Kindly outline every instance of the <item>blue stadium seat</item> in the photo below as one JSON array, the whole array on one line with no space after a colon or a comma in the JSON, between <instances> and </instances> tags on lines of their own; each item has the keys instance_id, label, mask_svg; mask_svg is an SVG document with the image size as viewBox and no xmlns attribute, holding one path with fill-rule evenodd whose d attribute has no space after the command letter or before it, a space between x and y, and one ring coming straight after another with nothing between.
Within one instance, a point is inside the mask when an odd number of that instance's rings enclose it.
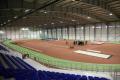
<instances>
[{"instance_id":1,"label":"blue stadium seat","mask_svg":"<svg viewBox=\"0 0 120 80\"><path fill-rule=\"evenodd\" d=\"M104 78L99 78L102 80L108 80L110 79Z\"/></svg>"},{"instance_id":2,"label":"blue stadium seat","mask_svg":"<svg viewBox=\"0 0 120 80\"><path fill-rule=\"evenodd\" d=\"M37 73L36 69L33 68L33 67L26 63L21 59L20 58L18 62L18 56L17 58L13 56L7 55L0 53L0 56L5 63L6 64L10 67L6 68L5 68L0 60L0 75L1 75L5 78L3 79L14 78L16 80L38 80L39 79L38 76L38 71ZM24 66L20 65L19 62L25 63L24 64ZM22 67L27 66L27 68L26 69ZM17 68L15 68L16 65Z\"/></svg>"},{"instance_id":3,"label":"blue stadium seat","mask_svg":"<svg viewBox=\"0 0 120 80\"><path fill-rule=\"evenodd\" d=\"M98 77L94 77L95 80L102 80Z\"/></svg>"},{"instance_id":4,"label":"blue stadium seat","mask_svg":"<svg viewBox=\"0 0 120 80\"><path fill-rule=\"evenodd\" d=\"M38 71L30 65L25 62L20 58L18 57L12 56L5 54L0 53L0 58L3 58L1 59L0 60L0 76L2 75L5 79L12 78L14 78L16 80L109 80L109 79L102 77L103 78L90 76L87 77L86 75L82 75L81 77L81 75L69 74L61 73L57 72L43 71L40 70ZM8 68L6 68L4 64L3 63L3 62L8 65ZM4 61L1 61L2 60Z\"/></svg>"},{"instance_id":5,"label":"blue stadium seat","mask_svg":"<svg viewBox=\"0 0 120 80\"><path fill-rule=\"evenodd\" d=\"M7 50L4 46L0 45L0 50L6 51L9 52L9 50Z\"/></svg>"},{"instance_id":6,"label":"blue stadium seat","mask_svg":"<svg viewBox=\"0 0 120 80\"><path fill-rule=\"evenodd\" d=\"M88 76L89 80L95 80L93 76Z\"/></svg>"},{"instance_id":7,"label":"blue stadium seat","mask_svg":"<svg viewBox=\"0 0 120 80\"><path fill-rule=\"evenodd\" d=\"M14 67L9 60L10 59L6 59L8 58L3 54L0 54L0 55L2 58L6 63L6 65L7 63L9 67L13 69Z\"/></svg>"},{"instance_id":8,"label":"blue stadium seat","mask_svg":"<svg viewBox=\"0 0 120 80\"><path fill-rule=\"evenodd\" d=\"M20 63L26 67L26 68L34 70L36 69L34 68L30 65L28 64L18 57L16 57L16 60L20 61L18 62Z\"/></svg>"},{"instance_id":9,"label":"blue stadium seat","mask_svg":"<svg viewBox=\"0 0 120 80\"><path fill-rule=\"evenodd\" d=\"M20 69L25 69L22 65L18 64L20 63L16 61L16 58L13 59L13 56L6 55L9 59L10 60Z\"/></svg>"}]
</instances>

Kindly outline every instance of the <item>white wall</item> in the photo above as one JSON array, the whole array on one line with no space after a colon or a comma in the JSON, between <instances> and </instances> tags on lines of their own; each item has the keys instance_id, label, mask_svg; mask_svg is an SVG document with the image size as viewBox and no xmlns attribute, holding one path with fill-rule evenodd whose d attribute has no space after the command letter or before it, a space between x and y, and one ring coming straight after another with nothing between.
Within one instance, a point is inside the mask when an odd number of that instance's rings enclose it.
<instances>
[{"instance_id":1,"label":"white wall","mask_svg":"<svg viewBox=\"0 0 120 80\"><path fill-rule=\"evenodd\" d=\"M22 39L34 39L47 38L51 38L64 39L75 40L76 37L76 40L89 40L94 41L92 40L103 41L120 41L120 22L112 22L108 24L102 23L95 24L85 25L77 25L75 30L75 27L73 26L68 26L64 28L65 27L60 28L59 26L56 30L56 28L48 29L41 29L38 27L30 27L29 30L24 30L26 31L20 30L22 28L18 27L6 27L0 28L1 31L4 31L4 33L0 34L0 38L1 40L6 39L14 39L12 40L17 39L17 40ZM76 32L74 31L76 30Z\"/></svg>"},{"instance_id":2,"label":"white wall","mask_svg":"<svg viewBox=\"0 0 120 80\"><path fill-rule=\"evenodd\" d=\"M75 37L77 41L78 40L85 40L83 39L88 40L94 41L92 40L101 41L120 41L120 22L112 22L108 24L103 23L93 24L81 26L82 25L77 25L76 28L76 37L75 35L75 27L71 26L67 26L67 28L62 28L62 33L61 32L61 28L57 28L57 33L56 35L56 30L54 29L52 29L53 35L55 39L57 34L57 38L62 38L62 34L63 36L63 39L75 40ZM52 32L49 32L49 36L51 33Z\"/></svg>"},{"instance_id":3,"label":"white wall","mask_svg":"<svg viewBox=\"0 0 120 80\"><path fill-rule=\"evenodd\" d=\"M8 28L1 28L0 30L4 32L3 34L0 34L0 38L1 40L6 39L18 40L21 39L40 39L42 34L40 28L36 28L36 27L32 30L30 27L29 30L21 30L21 28L14 27L10 27Z\"/></svg>"}]
</instances>

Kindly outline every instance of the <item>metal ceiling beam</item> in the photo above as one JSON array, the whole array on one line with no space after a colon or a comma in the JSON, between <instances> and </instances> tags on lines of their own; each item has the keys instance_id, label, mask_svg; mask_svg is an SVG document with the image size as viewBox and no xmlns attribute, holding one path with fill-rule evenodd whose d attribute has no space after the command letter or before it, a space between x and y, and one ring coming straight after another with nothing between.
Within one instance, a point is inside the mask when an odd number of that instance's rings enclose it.
<instances>
[{"instance_id":1,"label":"metal ceiling beam","mask_svg":"<svg viewBox=\"0 0 120 80\"><path fill-rule=\"evenodd\" d=\"M110 8L108 5L108 3L104 1L102 1L102 5L100 4L99 4L101 0L92 0L92 3L91 0L81 0L82 2L96 6L104 9L112 13L118 18L120 19L120 16L115 12L111 9ZM95 1L96 1L96 2L95 3ZM97 4L97 2L98 2L98 3Z\"/></svg>"},{"instance_id":2,"label":"metal ceiling beam","mask_svg":"<svg viewBox=\"0 0 120 80\"><path fill-rule=\"evenodd\" d=\"M82 16L86 19L88 16L92 18L93 19L95 19L97 21L102 21L100 22L104 21L105 23L105 20L98 18L97 18L94 16L88 15L84 13L83 14L83 10L79 8L76 8L72 7L74 8L70 7L55 7L54 10L50 10L54 12L54 11L58 12L71 13L79 15L77 16ZM77 9L78 9L78 10L77 11ZM62 10L62 11L61 12L61 10ZM87 13L87 12L86 11L86 13Z\"/></svg>"},{"instance_id":3,"label":"metal ceiling beam","mask_svg":"<svg viewBox=\"0 0 120 80\"><path fill-rule=\"evenodd\" d=\"M103 22L109 21L105 19L108 19L104 17L105 18L100 17L95 14L91 13L90 9L91 10L90 8L89 10L90 6L92 7L96 7L96 9L99 8L95 6L90 4L79 1L73 1L75 2L68 0L67 1L59 3L60 4L56 6L58 7L62 8L60 7L65 8L73 8L74 12L75 13L76 13L88 16L97 20L99 20ZM102 13L100 14L104 14L101 12L107 11L105 10L100 12ZM76 9L78 9L80 10L76 12ZM101 7L99 10L102 9ZM83 4L84 4L84 5L83 6ZM57 10L58 10L58 9L57 8ZM95 11L95 10L94 9L94 11ZM71 12L72 12L72 11L71 10Z\"/></svg>"},{"instance_id":4,"label":"metal ceiling beam","mask_svg":"<svg viewBox=\"0 0 120 80\"><path fill-rule=\"evenodd\" d=\"M19 17L13 20L14 21L8 22L8 23L3 25L3 26L8 25L6 24L13 22L22 18L36 12L42 9L46 8L46 7L56 3L57 2L61 0L55 0L53 1L52 1L48 3L47 3L44 5L36 9L25 14L20 16L17 16Z\"/></svg>"}]
</instances>

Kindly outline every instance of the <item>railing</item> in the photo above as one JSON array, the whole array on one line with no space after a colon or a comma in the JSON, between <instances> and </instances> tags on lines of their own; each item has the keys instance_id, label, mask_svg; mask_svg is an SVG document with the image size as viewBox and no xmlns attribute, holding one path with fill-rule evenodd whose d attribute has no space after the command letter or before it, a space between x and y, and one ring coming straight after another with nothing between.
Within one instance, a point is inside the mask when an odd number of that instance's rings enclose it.
<instances>
[{"instance_id":1,"label":"railing","mask_svg":"<svg viewBox=\"0 0 120 80\"><path fill-rule=\"evenodd\" d=\"M29 54L29 57L36 60L37 61L41 62L45 64L47 64L54 67L64 69L75 69L79 70L94 71L102 71L105 72L103 71L112 72L114 71L115 72L120 72L120 64L100 64L90 63L78 62L66 60L56 58L49 56L46 55L36 51L26 48L20 46L15 44L12 44L12 41L6 40L8 41L5 41L2 43L10 48L15 50L23 54Z\"/></svg>"}]
</instances>

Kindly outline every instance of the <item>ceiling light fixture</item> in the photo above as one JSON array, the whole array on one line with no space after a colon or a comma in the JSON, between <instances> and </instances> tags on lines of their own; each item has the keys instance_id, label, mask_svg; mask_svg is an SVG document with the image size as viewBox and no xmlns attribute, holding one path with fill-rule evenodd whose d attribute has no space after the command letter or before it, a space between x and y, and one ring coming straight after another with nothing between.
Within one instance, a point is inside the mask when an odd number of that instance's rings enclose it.
<instances>
[{"instance_id":1,"label":"ceiling light fixture","mask_svg":"<svg viewBox=\"0 0 120 80\"><path fill-rule=\"evenodd\" d=\"M29 28L22 28L20 29L24 31L29 30Z\"/></svg>"},{"instance_id":2,"label":"ceiling light fixture","mask_svg":"<svg viewBox=\"0 0 120 80\"><path fill-rule=\"evenodd\" d=\"M8 20L9 23L11 20Z\"/></svg>"},{"instance_id":3,"label":"ceiling light fixture","mask_svg":"<svg viewBox=\"0 0 120 80\"><path fill-rule=\"evenodd\" d=\"M114 14L110 13L108 14L111 16Z\"/></svg>"},{"instance_id":4,"label":"ceiling light fixture","mask_svg":"<svg viewBox=\"0 0 120 80\"><path fill-rule=\"evenodd\" d=\"M6 24L6 22L3 23Z\"/></svg>"},{"instance_id":5,"label":"ceiling light fixture","mask_svg":"<svg viewBox=\"0 0 120 80\"><path fill-rule=\"evenodd\" d=\"M24 12L26 13L30 11L30 9L26 9Z\"/></svg>"},{"instance_id":6,"label":"ceiling light fixture","mask_svg":"<svg viewBox=\"0 0 120 80\"><path fill-rule=\"evenodd\" d=\"M48 12L44 11L45 14Z\"/></svg>"},{"instance_id":7,"label":"ceiling light fixture","mask_svg":"<svg viewBox=\"0 0 120 80\"><path fill-rule=\"evenodd\" d=\"M14 16L15 20L17 17L18 16Z\"/></svg>"},{"instance_id":8,"label":"ceiling light fixture","mask_svg":"<svg viewBox=\"0 0 120 80\"><path fill-rule=\"evenodd\" d=\"M92 18L88 16L87 18L89 19Z\"/></svg>"},{"instance_id":9,"label":"ceiling light fixture","mask_svg":"<svg viewBox=\"0 0 120 80\"><path fill-rule=\"evenodd\" d=\"M50 23L53 24L55 23Z\"/></svg>"},{"instance_id":10,"label":"ceiling light fixture","mask_svg":"<svg viewBox=\"0 0 120 80\"><path fill-rule=\"evenodd\" d=\"M43 24L46 25L48 24Z\"/></svg>"},{"instance_id":11,"label":"ceiling light fixture","mask_svg":"<svg viewBox=\"0 0 120 80\"><path fill-rule=\"evenodd\" d=\"M72 20L73 22L77 20Z\"/></svg>"},{"instance_id":12,"label":"ceiling light fixture","mask_svg":"<svg viewBox=\"0 0 120 80\"><path fill-rule=\"evenodd\" d=\"M63 21L60 21L60 23L63 23Z\"/></svg>"},{"instance_id":13,"label":"ceiling light fixture","mask_svg":"<svg viewBox=\"0 0 120 80\"><path fill-rule=\"evenodd\" d=\"M72 0L73 2L77 0Z\"/></svg>"}]
</instances>

